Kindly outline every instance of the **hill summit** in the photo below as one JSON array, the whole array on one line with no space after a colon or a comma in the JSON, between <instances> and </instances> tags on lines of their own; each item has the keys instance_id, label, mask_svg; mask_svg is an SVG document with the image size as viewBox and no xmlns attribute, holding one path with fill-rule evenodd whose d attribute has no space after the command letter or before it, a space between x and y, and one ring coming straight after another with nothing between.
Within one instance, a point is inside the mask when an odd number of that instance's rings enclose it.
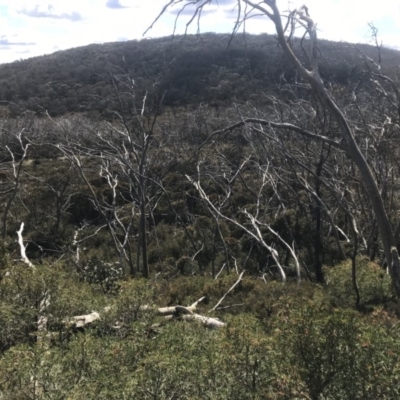
<instances>
[{"instance_id":1,"label":"hill summit","mask_svg":"<svg viewBox=\"0 0 400 400\"><path fill-rule=\"evenodd\" d=\"M216 106L230 103L233 99L237 102L255 100L263 93L270 91L281 84L297 80L292 67L283 54L274 35L236 35L207 33L200 36L189 35L89 45L0 66L0 101L8 105L11 114L17 115L28 109L40 115L48 111L52 116L80 112L104 112L111 107L115 97L114 83L124 77L134 80L139 87L151 87L157 84L165 93L164 105L173 106L206 103ZM377 49L367 45L353 45L320 40L319 45L321 74L325 81L344 85L353 79L360 79L357 74L362 63L360 51L373 59L377 58ZM382 48L382 64L389 69L400 63L400 53L394 50ZM299 39L295 39L300 57L302 52Z\"/></svg>"}]
</instances>

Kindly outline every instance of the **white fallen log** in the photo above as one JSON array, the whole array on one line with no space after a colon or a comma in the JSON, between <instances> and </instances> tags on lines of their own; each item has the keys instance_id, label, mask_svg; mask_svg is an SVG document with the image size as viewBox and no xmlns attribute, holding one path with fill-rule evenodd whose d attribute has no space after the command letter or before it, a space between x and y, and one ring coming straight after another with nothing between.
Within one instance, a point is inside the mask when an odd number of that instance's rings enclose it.
<instances>
[{"instance_id":1,"label":"white fallen log","mask_svg":"<svg viewBox=\"0 0 400 400\"><path fill-rule=\"evenodd\" d=\"M140 307L141 311L155 312L156 315L163 316L166 320L181 319L190 321L190 320L199 322L204 326L210 329L217 329L225 326L226 324L217 318L208 317L195 313L198 304L206 298L203 297L187 307L182 306L158 307L149 306L147 305ZM82 328L95 322L101 319L99 312L92 312L92 313L84 315L75 316L65 319L64 323L67 327ZM104 312L109 311L111 307L105 307Z\"/></svg>"},{"instance_id":2,"label":"white fallen log","mask_svg":"<svg viewBox=\"0 0 400 400\"><path fill-rule=\"evenodd\" d=\"M184 308L186 310L193 312L197 309L197 305L205 299L204 295L203 297L198 300L189 306L188 307L178 306L173 306L157 308L153 308L156 312L157 315L165 316L172 315L176 313L178 307ZM142 308L140 309L144 310L147 308Z\"/></svg>"},{"instance_id":3,"label":"white fallen log","mask_svg":"<svg viewBox=\"0 0 400 400\"><path fill-rule=\"evenodd\" d=\"M148 311L148 312L152 311L161 316L166 316L173 315L176 311L176 306L160 307L145 305L140 307L141 312L142 311ZM197 307L197 305L205 299L205 297L201 298L191 305L185 308L191 311L195 311Z\"/></svg>"},{"instance_id":4,"label":"white fallen log","mask_svg":"<svg viewBox=\"0 0 400 400\"><path fill-rule=\"evenodd\" d=\"M89 325L98 320L100 320L100 314L97 312L92 312L92 313L84 315L76 316L74 316L65 320L64 319L64 323L69 327L80 328L86 327L84 326Z\"/></svg>"},{"instance_id":5,"label":"white fallen log","mask_svg":"<svg viewBox=\"0 0 400 400\"><path fill-rule=\"evenodd\" d=\"M188 308L180 306L175 307L176 316L184 320L190 321L193 320L199 322L204 326L210 329L218 329L227 325L223 322L216 318L207 317L193 312Z\"/></svg>"},{"instance_id":6,"label":"white fallen log","mask_svg":"<svg viewBox=\"0 0 400 400\"><path fill-rule=\"evenodd\" d=\"M181 317L185 320L194 320L199 322L204 326L207 328L212 329L218 329L226 326L226 323L223 322L216 318L214 318L208 317L193 313L194 314L188 315L184 315Z\"/></svg>"}]
</instances>

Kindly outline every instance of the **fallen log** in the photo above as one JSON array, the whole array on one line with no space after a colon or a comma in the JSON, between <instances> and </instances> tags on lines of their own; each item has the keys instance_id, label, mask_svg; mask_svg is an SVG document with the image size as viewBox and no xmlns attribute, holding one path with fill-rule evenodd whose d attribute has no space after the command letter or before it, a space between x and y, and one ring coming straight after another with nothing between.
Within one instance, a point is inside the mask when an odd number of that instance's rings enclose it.
<instances>
[{"instance_id":1,"label":"fallen log","mask_svg":"<svg viewBox=\"0 0 400 400\"><path fill-rule=\"evenodd\" d=\"M223 327L227 324L217 319L219 318L214 318L208 317L195 313L188 308L180 306L175 306L175 314L171 318L180 318L189 321L193 320L199 322L207 328L212 329L218 329Z\"/></svg>"},{"instance_id":2,"label":"fallen log","mask_svg":"<svg viewBox=\"0 0 400 400\"><path fill-rule=\"evenodd\" d=\"M180 319L190 321L195 321L199 322L204 326L210 329L217 329L225 326L226 324L217 318L208 317L195 313L198 304L206 298L203 297L187 307L181 306L157 307L145 305L140 307L140 310L144 312L155 312L156 315L163 316L167 320ZM65 325L71 328L83 328L101 319L99 312L93 312L89 314L70 317L64 320ZM105 307L104 312L109 311L111 307Z\"/></svg>"},{"instance_id":3,"label":"fallen log","mask_svg":"<svg viewBox=\"0 0 400 400\"><path fill-rule=\"evenodd\" d=\"M189 306L187 307L177 306L173 306L157 308L153 308L157 315L166 316L175 314L177 310L177 307L181 307L185 309L186 310L193 312L197 309L197 305L201 302L205 300L205 296L204 296ZM146 310L147 308L146 307L148 306L143 306L146 308L141 307L141 310Z\"/></svg>"},{"instance_id":4,"label":"fallen log","mask_svg":"<svg viewBox=\"0 0 400 400\"><path fill-rule=\"evenodd\" d=\"M83 328L87 325L89 325L98 320L100 320L100 314L97 312L92 312L92 313L84 315L76 316L74 316L65 320L64 319L64 324L69 327L79 328Z\"/></svg>"}]
</instances>

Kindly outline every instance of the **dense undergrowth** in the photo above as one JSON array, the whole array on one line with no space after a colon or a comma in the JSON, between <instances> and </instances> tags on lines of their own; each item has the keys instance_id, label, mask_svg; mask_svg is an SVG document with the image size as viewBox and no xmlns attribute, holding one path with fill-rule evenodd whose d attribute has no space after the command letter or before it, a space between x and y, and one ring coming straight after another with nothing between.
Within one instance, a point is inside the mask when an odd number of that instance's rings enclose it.
<instances>
[{"instance_id":1,"label":"dense undergrowth","mask_svg":"<svg viewBox=\"0 0 400 400\"><path fill-rule=\"evenodd\" d=\"M395 399L400 397L400 388L396 383L400 374L400 357L399 326L388 276L379 267L363 258L358 259L359 283L363 312L355 310L349 263L345 262L329 270L325 285L290 282L286 284L247 276L223 302L219 311L207 313L238 278L235 273L222 275L216 280L206 276L176 277L171 280L156 274L149 280L133 279L119 280L113 291L105 292L100 284L85 282L79 274L62 262L38 265L34 268L12 263L3 250L0 287L0 395L5 399L295 399ZM218 317L228 323L224 329L209 330L194 323L177 320L165 321L151 312L144 312L140 306L154 304L161 306L180 304L188 305L203 295L208 299L200 305L199 313ZM86 329L71 329L65 323L65 318L97 310L103 317ZM47 318L46 328L38 332L38 320L42 315Z\"/></svg>"},{"instance_id":2,"label":"dense undergrowth","mask_svg":"<svg viewBox=\"0 0 400 400\"><path fill-rule=\"evenodd\" d=\"M8 95L22 110L5 109L0 124L0 232L3 239L0 254L0 399L400 399L399 307L386 272L379 229L361 175L344 149L338 124L304 83L299 83L291 67L282 69L273 60L282 53L269 38L268 65L254 52L248 67L240 62L244 53L221 54L221 64L200 52L180 53L187 62L174 69L150 70L154 77L142 82L135 67L121 75L111 74L108 84L90 80L86 67L75 73L87 78L85 85L66 93L65 74L62 70L53 88L45 84L41 104L32 85L25 84L27 63L21 63L12 76L19 85L10 87ZM382 50L383 59L389 65L376 73L348 49L340 56L339 48L326 43L321 71L328 91L351 124L358 145L373 173L400 250L400 196L399 142L400 134L397 53ZM143 306L189 305L206 295L197 312L226 321L226 327L215 331L177 317L167 321ZM84 328L73 327L68 318L97 311L102 318ZM16 235L24 222L23 245L35 269L23 264ZM216 311L209 312L244 272L244 277ZM222 42L209 35L207 40L219 49ZM160 53L155 40L149 61ZM59 69L53 62L54 71L42 77L45 82ZM58 53L52 61L62 60L70 53ZM224 67L233 62L232 73ZM94 85L96 97L88 87Z\"/></svg>"}]
</instances>

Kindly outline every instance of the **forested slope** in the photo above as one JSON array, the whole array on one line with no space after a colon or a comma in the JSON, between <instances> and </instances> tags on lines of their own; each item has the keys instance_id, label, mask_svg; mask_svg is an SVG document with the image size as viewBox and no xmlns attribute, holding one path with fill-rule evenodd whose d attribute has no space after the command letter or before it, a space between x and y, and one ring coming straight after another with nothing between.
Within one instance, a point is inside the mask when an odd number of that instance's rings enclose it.
<instances>
[{"instance_id":1,"label":"forested slope","mask_svg":"<svg viewBox=\"0 0 400 400\"><path fill-rule=\"evenodd\" d=\"M259 99L262 92L267 92L286 82L294 82L296 78L292 66L283 55L275 37L271 35L236 35L228 47L230 35L208 33L201 36L174 37L137 41L95 44L0 66L0 101L8 105L13 114L19 114L28 108L43 116L46 110L52 115L60 115L70 112L97 111L102 112L113 107L111 101L115 98L110 75L123 76L130 75L142 88L157 82L166 93L164 104L169 106L196 105L205 102L215 105L225 105L234 100L241 102ZM363 64L358 48L369 57L377 58L377 49L371 46L320 41L321 62L320 67L323 78L328 82L344 85L360 79L360 69ZM382 64L389 70L400 63L399 52L382 48Z\"/></svg>"},{"instance_id":2,"label":"forested slope","mask_svg":"<svg viewBox=\"0 0 400 400\"><path fill-rule=\"evenodd\" d=\"M201 39L192 36L90 46L0 66L0 94L4 106L0 119L0 398L9 399L360 399L399 399L399 302L386 269L382 240L363 178L344 142L340 124L306 81L296 74L273 36L236 36L228 50L229 35L204 34ZM397 244L400 250L400 136L399 53L391 50L321 41L319 48L320 68L324 86L353 131L355 142L372 173ZM294 51L304 63L306 41L293 40Z\"/></svg>"}]
</instances>

